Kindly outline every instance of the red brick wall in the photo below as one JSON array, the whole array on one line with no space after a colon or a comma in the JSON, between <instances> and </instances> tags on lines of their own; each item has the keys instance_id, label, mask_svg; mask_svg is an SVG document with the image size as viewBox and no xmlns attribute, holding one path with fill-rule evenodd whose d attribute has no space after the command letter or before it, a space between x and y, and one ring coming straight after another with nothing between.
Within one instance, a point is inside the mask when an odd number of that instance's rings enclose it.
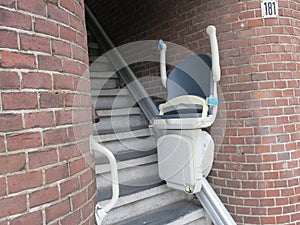
<instances>
[{"instance_id":1,"label":"red brick wall","mask_svg":"<svg viewBox=\"0 0 300 225\"><path fill-rule=\"evenodd\" d=\"M222 74L220 85L223 92L227 111L227 127L222 147L216 154L214 167L209 178L219 196L239 224L299 224L300 220L300 101L300 66L299 62L300 32L300 1L279 0L279 18L262 19L259 1L236 1L232 0L224 1L136 1L126 4L129 1L103 1L97 6L96 1L88 1L97 13L98 18L115 42L116 46L131 41L164 38L162 39L182 45L196 52L209 52L208 40L205 31L206 26L210 24L216 25L217 29L220 50ZM141 74L148 76L158 73L147 66L142 68ZM150 83L150 87L157 90L157 83Z\"/></svg>"},{"instance_id":2,"label":"red brick wall","mask_svg":"<svg viewBox=\"0 0 300 225\"><path fill-rule=\"evenodd\" d=\"M91 127L88 62L83 0L52 0L48 1L40 0L0 0L0 149L0 225L6 225L77 224L95 225L93 212L95 201L95 178L92 159L89 150L89 138Z\"/></svg>"}]
</instances>

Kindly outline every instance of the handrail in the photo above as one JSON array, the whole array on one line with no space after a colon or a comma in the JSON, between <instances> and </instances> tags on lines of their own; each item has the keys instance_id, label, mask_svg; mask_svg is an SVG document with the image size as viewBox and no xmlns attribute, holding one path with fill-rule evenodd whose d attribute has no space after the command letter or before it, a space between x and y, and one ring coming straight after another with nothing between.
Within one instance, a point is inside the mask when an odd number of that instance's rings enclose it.
<instances>
[{"instance_id":1,"label":"handrail","mask_svg":"<svg viewBox=\"0 0 300 225\"><path fill-rule=\"evenodd\" d=\"M117 201L119 197L119 183L117 165L116 159L110 150L109 150L95 141L93 137L91 135L90 140L90 149L101 152L102 153L108 158L111 166L112 187L112 198L110 202L104 206L102 206L98 203L95 208L95 214L96 220L98 225L101 225L102 221L109 211L113 208Z\"/></svg>"},{"instance_id":2,"label":"handrail","mask_svg":"<svg viewBox=\"0 0 300 225\"><path fill-rule=\"evenodd\" d=\"M104 51L110 51L113 53L108 55L108 57L111 62L116 69L121 68L123 69L117 71L122 80L126 83L129 91L135 99L138 104L148 120L152 124L154 119L159 113L157 108L148 94L136 77L120 53L116 48L100 24L87 5L85 5L86 17L86 23L92 33L95 37L97 42L100 44Z\"/></svg>"}]
</instances>

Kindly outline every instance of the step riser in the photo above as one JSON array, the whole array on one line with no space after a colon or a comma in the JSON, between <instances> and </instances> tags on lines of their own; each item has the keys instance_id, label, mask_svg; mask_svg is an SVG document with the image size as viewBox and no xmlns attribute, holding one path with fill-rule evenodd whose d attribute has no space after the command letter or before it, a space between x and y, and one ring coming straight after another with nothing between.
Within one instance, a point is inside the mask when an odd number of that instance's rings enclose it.
<instances>
[{"instance_id":1,"label":"step riser","mask_svg":"<svg viewBox=\"0 0 300 225\"><path fill-rule=\"evenodd\" d=\"M163 193L159 195L153 196L149 198L148 199L145 195L145 199L126 205L124 205L121 207L116 208L109 212L106 218L104 219L103 224L105 225L117 223L122 221L142 214L160 207L166 206L173 203L178 201L183 200L187 197L186 196L183 192L172 191L168 191L170 192Z\"/></svg>"},{"instance_id":2,"label":"step riser","mask_svg":"<svg viewBox=\"0 0 300 225\"><path fill-rule=\"evenodd\" d=\"M117 79L105 79L107 78L101 79L100 78L94 79L92 77L91 82L91 89L95 90L110 89L119 87L119 80Z\"/></svg>"},{"instance_id":3,"label":"step riser","mask_svg":"<svg viewBox=\"0 0 300 225\"><path fill-rule=\"evenodd\" d=\"M113 154L117 154L123 151L127 151L131 150L136 151L148 151L152 150L156 148L156 138L152 136L153 137L150 137L142 139L138 138L129 139L117 141L114 141L100 143L110 150ZM97 153L96 156L97 158Z\"/></svg>"},{"instance_id":4,"label":"step riser","mask_svg":"<svg viewBox=\"0 0 300 225\"><path fill-rule=\"evenodd\" d=\"M90 72L99 72L114 71L115 69L111 64L107 63L94 61L90 66Z\"/></svg>"},{"instance_id":5,"label":"step riser","mask_svg":"<svg viewBox=\"0 0 300 225\"><path fill-rule=\"evenodd\" d=\"M100 116L100 122L95 125L97 126L94 126L94 134L103 134L116 133L129 131L133 130L140 129L147 127L146 121L140 116L138 115L134 115L132 116L121 117L117 117L109 118L110 117L102 118Z\"/></svg>"},{"instance_id":6,"label":"step riser","mask_svg":"<svg viewBox=\"0 0 300 225\"><path fill-rule=\"evenodd\" d=\"M151 164L139 166L137 166L130 168L128 168L121 170L118 171L119 179L119 183L125 185L134 186L138 186L145 185L147 184L139 184L135 182L135 180L147 177L158 177L158 165L155 163ZM97 187L98 189L110 187L112 182L111 180L111 176L110 172L99 175L96 176Z\"/></svg>"},{"instance_id":7,"label":"step riser","mask_svg":"<svg viewBox=\"0 0 300 225\"><path fill-rule=\"evenodd\" d=\"M117 96L119 97L113 96L106 96L104 97L92 97L92 101L95 108L95 109L99 110L108 109L112 109L131 108L136 106L136 104L135 102L131 97L127 96ZM98 93L101 94L101 92ZM102 116L100 115L99 115L100 117Z\"/></svg>"}]
</instances>

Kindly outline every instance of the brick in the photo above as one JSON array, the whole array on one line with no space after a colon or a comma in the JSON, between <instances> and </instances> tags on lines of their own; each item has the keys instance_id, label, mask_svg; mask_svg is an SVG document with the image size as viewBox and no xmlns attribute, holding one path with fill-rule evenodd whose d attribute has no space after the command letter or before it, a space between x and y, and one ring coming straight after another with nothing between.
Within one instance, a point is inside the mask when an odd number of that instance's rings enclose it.
<instances>
[{"instance_id":1,"label":"brick","mask_svg":"<svg viewBox=\"0 0 300 225\"><path fill-rule=\"evenodd\" d=\"M61 161L69 160L73 158L77 157L81 154L80 153L78 149L77 145L69 145L71 146L67 146L61 147L59 149L59 157Z\"/></svg>"},{"instance_id":2,"label":"brick","mask_svg":"<svg viewBox=\"0 0 300 225\"><path fill-rule=\"evenodd\" d=\"M40 73L23 73L22 76L22 86L23 88L42 89L51 89L52 87L52 81L51 76L50 74Z\"/></svg>"},{"instance_id":3,"label":"brick","mask_svg":"<svg viewBox=\"0 0 300 225\"><path fill-rule=\"evenodd\" d=\"M55 20L64 24L68 24L69 20L68 17L68 13L67 13L63 10L59 8L55 5L51 4L48 4L48 18L54 20Z\"/></svg>"},{"instance_id":4,"label":"brick","mask_svg":"<svg viewBox=\"0 0 300 225\"><path fill-rule=\"evenodd\" d=\"M42 52L49 53L51 52L50 47L50 39L48 38L36 36L24 34L20 34L20 41L21 49L24 50L28 50Z\"/></svg>"},{"instance_id":5,"label":"brick","mask_svg":"<svg viewBox=\"0 0 300 225\"><path fill-rule=\"evenodd\" d=\"M0 8L0 17L1 25L4 26L21 29L24 30L32 30L31 17L28 15L24 15L20 13L12 11L9 11L2 8Z\"/></svg>"},{"instance_id":6,"label":"brick","mask_svg":"<svg viewBox=\"0 0 300 225\"><path fill-rule=\"evenodd\" d=\"M25 212L27 208L26 201L26 195L19 195L17 196L10 197L8 198L4 198L0 199L0 205L2 210L0 210L0 218L4 218L12 215Z\"/></svg>"},{"instance_id":7,"label":"brick","mask_svg":"<svg viewBox=\"0 0 300 225\"><path fill-rule=\"evenodd\" d=\"M88 218L92 213L94 211L94 207L95 207L93 202L90 202L84 206L82 210L82 219L84 220Z\"/></svg>"},{"instance_id":8,"label":"brick","mask_svg":"<svg viewBox=\"0 0 300 225\"><path fill-rule=\"evenodd\" d=\"M37 187L41 186L43 183L43 176L42 171L38 171L36 172L32 172L21 174L10 176L8 178L8 189L9 193L14 193L26 190Z\"/></svg>"},{"instance_id":9,"label":"brick","mask_svg":"<svg viewBox=\"0 0 300 225\"><path fill-rule=\"evenodd\" d=\"M77 177L73 178L60 184L60 189L61 197L64 197L71 194L79 189L79 182Z\"/></svg>"},{"instance_id":10,"label":"brick","mask_svg":"<svg viewBox=\"0 0 300 225\"><path fill-rule=\"evenodd\" d=\"M45 131L44 132L44 144L47 145L56 145L66 143L68 143L70 139L65 128L58 128L60 129L56 129Z\"/></svg>"},{"instance_id":11,"label":"brick","mask_svg":"<svg viewBox=\"0 0 300 225\"><path fill-rule=\"evenodd\" d=\"M12 8L15 8L15 0L0 0L0 5L5 6Z\"/></svg>"},{"instance_id":12,"label":"brick","mask_svg":"<svg viewBox=\"0 0 300 225\"><path fill-rule=\"evenodd\" d=\"M71 211L70 206L69 200L67 199L54 205L49 206L45 211L46 211L46 221L47 223L51 221L61 217L65 215Z\"/></svg>"},{"instance_id":13,"label":"brick","mask_svg":"<svg viewBox=\"0 0 300 225\"><path fill-rule=\"evenodd\" d=\"M85 58L87 54L86 53L84 50L75 45L72 45L72 49L73 57L74 58L83 62L85 62Z\"/></svg>"},{"instance_id":14,"label":"brick","mask_svg":"<svg viewBox=\"0 0 300 225\"><path fill-rule=\"evenodd\" d=\"M78 18L82 21L83 21L85 17L84 16L84 4L83 2L80 4L75 4L75 13Z\"/></svg>"},{"instance_id":15,"label":"brick","mask_svg":"<svg viewBox=\"0 0 300 225\"><path fill-rule=\"evenodd\" d=\"M88 192L87 190L88 195L88 199L91 199L97 195L96 192L97 194L96 179L94 179L92 183L88 186Z\"/></svg>"},{"instance_id":16,"label":"brick","mask_svg":"<svg viewBox=\"0 0 300 225\"><path fill-rule=\"evenodd\" d=\"M5 177L1 178L0 179L0 198L6 195L6 184Z\"/></svg>"},{"instance_id":17,"label":"brick","mask_svg":"<svg viewBox=\"0 0 300 225\"><path fill-rule=\"evenodd\" d=\"M35 69L36 67L35 57L36 56L27 54L10 52L6 51L2 51L4 52L1 52L2 62L2 67L7 68L11 68L30 69Z\"/></svg>"},{"instance_id":18,"label":"brick","mask_svg":"<svg viewBox=\"0 0 300 225\"><path fill-rule=\"evenodd\" d=\"M1 124L0 128L0 132L15 131L22 129L22 118L21 114L0 114L0 124Z\"/></svg>"},{"instance_id":19,"label":"brick","mask_svg":"<svg viewBox=\"0 0 300 225\"><path fill-rule=\"evenodd\" d=\"M52 149L50 150L34 152L30 152L28 158L29 156L29 168L32 169L55 164L58 160L56 149Z\"/></svg>"},{"instance_id":20,"label":"brick","mask_svg":"<svg viewBox=\"0 0 300 225\"><path fill-rule=\"evenodd\" d=\"M33 0L18 0L18 9L19 9L36 14L44 16L46 16L46 5L45 1Z\"/></svg>"},{"instance_id":21,"label":"brick","mask_svg":"<svg viewBox=\"0 0 300 225\"><path fill-rule=\"evenodd\" d=\"M25 154L22 153L22 154L9 155L5 156L7 155L0 156L0 174L4 174L16 172L24 170L26 166L26 159Z\"/></svg>"},{"instance_id":22,"label":"brick","mask_svg":"<svg viewBox=\"0 0 300 225\"><path fill-rule=\"evenodd\" d=\"M83 33L83 31L84 27L82 23L77 17L73 16L70 15L70 26L74 28L77 32Z\"/></svg>"},{"instance_id":23,"label":"brick","mask_svg":"<svg viewBox=\"0 0 300 225\"><path fill-rule=\"evenodd\" d=\"M60 37L65 40L76 43L76 31L73 30L68 27L61 26L60 29Z\"/></svg>"},{"instance_id":24,"label":"brick","mask_svg":"<svg viewBox=\"0 0 300 225\"><path fill-rule=\"evenodd\" d=\"M19 77L17 73L15 72L10 72L0 71L0 89L18 89L20 87L19 82Z\"/></svg>"},{"instance_id":25,"label":"brick","mask_svg":"<svg viewBox=\"0 0 300 225\"><path fill-rule=\"evenodd\" d=\"M86 165L85 158L83 158L70 162L70 174L73 175L85 169Z\"/></svg>"},{"instance_id":26,"label":"brick","mask_svg":"<svg viewBox=\"0 0 300 225\"><path fill-rule=\"evenodd\" d=\"M18 47L17 37L17 33L13 31L4 30L0 30L0 37L1 35L0 44L0 48L6 48L17 49Z\"/></svg>"},{"instance_id":27,"label":"brick","mask_svg":"<svg viewBox=\"0 0 300 225\"><path fill-rule=\"evenodd\" d=\"M85 188L84 190L78 193L74 196L71 199L72 204L73 208L73 210L76 210L82 207L87 201L87 194Z\"/></svg>"},{"instance_id":28,"label":"brick","mask_svg":"<svg viewBox=\"0 0 300 225\"><path fill-rule=\"evenodd\" d=\"M56 111L55 113L56 121L56 125L59 125L72 124L73 120L73 111L69 110L68 111L66 110L62 110L60 111Z\"/></svg>"},{"instance_id":29,"label":"brick","mask_svg":"<svg viewBox=\"0 0 300 225\"><path fill-rule=\"evenodd\" d=\"M42 143L41 138L41 134L38 132L33 132L31 133L13 134L7 136L7 145L8 151L14 151L41 147Z\"/></svg>"},{"instance_id":30,"label":"brick","mask_svg":"<svg viewBox=\"0 0 300 225\"><path fill-rule=\"evenodd\" d=\"M30 193L29 201L30 203L30 205L31 209L33 207L42 205L46 203L52 202L58 199L59 198L58 187L56 186L52 186L54 187L47 188Z\"/></svg>"},{"instance_id":31,"label":"brick","mask_svg":"<svg viewBox=\"0 0 300 225\"><path fill-rule=\"evenodd\" d=\"M57 24L52 22L48 20L38 19L40 18L35 18L34 27L35 31L39 33L46 34L51 36L58 37L58 26Z\"/></svg>"},{"instance_id":32,"label":"brick","mask_svg":"<svg viewBox=\"0 0 300 225\"><path fill-rule=\"evenodd\" d=\"M74 61L70 60L65 60L67 59L63 60L63 70L64 72L78 75L79 73L78 63Z\"/></svg>"},{"instance_id":33,"label":"brick","mask_svg":"<svg viewBox=\"0 0 300 225\"><path fill-rule=\"evenodd\" d=\"M37 97L36 93L23 93L17 92L19 93L7 93L3 94L3 108L9 110L9 109L13 110L20 109L33 109L37 108Z\"/></svg>"},{"instance_id":34,"label":"brick","mask_svg":"<svg viewBox=\"0 0 300 225\"><path fill-rule=\"evenodd\" d=\"M50 92L40 93L40 107L43 108L58 108L62 107L64 102L64 98L63 94L55 92L56 93Z\"/></svg>"},{"instance_id":35,"label":"brick","mask_svg":"<svg viewBox=\"0 0 300 225\"><path fill-rule=\"evenodd\" d=\"M61 6L66 9L73 13L75 13L75 8L74 1L70 0L61 0L60 3Z\"/></svg>"},{"instance_id":36,"label":"brick","mask_svg":"<svg viewBox=\"0 0 300 225\"><path fill-rule=\"evenodd\" d=\"M54 117L52 112L39 112L35 113L28 113L24 114L25 128L35 128L39 127L42 128L49 127L53 127L54 125Z\"/></svg>"},{"instance_id":37,"label":"brick","mask_svg":"<svg viewBox=\"0 0 300 225\"><path fill-rule=\"evenodd\" d=\"M47 169L45 173L46 177L46 184L48 184L63 180L68 177L68 169L67 164L63 164L61 165L60 165Z\"/></svg>"},{"instance_id":38,"label":"brick","mask_svg":"<svg viewBox=\"0 0 300 225\"><path fill-rule=\"evenodd\" d=\"M54 89L59 90L67 89L68 90L74 90L73 79L71 76L59 75L53 77L54 83Z\"/></svg>"},{"instance_id":39,"label":"brick","mask_svg":"<svg viewBox=\"0 0 300 225\"><path fill-rule=\"evenodd\" d=\"M79 209L78 211L74 212L71 214L67 216L61 220L61 225L77 224L80 224L82 220L81 219L81 215Z\"/></svg>"},{"instance_id":40,"label":"brick","mask_svg":"<svg viewBox=\"0 0 300 225\"><path fill-rule=\"evenodd\" d=\"M0 136L0 153L2 153L6 151L5 142L4 137L2 136Z\"/></svg>"},{"instance_id":41,"label":"brick","mask_svg":"<svg viewBox=\"0 0 300 225\"><path fill-rule=\"evenodd\" d=\"M53 40L52 43L52 51L54 55L65 56L70 57L71 55L71 48L69 43L67 42L66 42L59 40L60 41L56 40Z\"/></svg>"},{"instance_id":42,"label":"brick","mask_svg":"<svg viewBox=\"0 0 300 225\"><path fill-rule=\"evenodd\" d=\"M39 69L44 70L46 70L60 72L62 71L62 63L60 59L52 56L48 56L40 55L42 56L38 56L39 68Z\"/></svg>"},{"instance_id":43,"label":"brick","mask_svg":"<svg viewBox=\"0 0 300 225\"><path fill-rule=\"evenodd\" d=\"M80 181L81 187L85 187L92 181L94 174L91 174L93 173L89 170L87 171L83 174L81 175L79 179L80 179Z\"/></svg>"},{"instance_id":44,"label":"brick","mask_svg":"<svg viewBox=\"0 0 300 225\"><path fill-rule=\"evenodd\" d=\"M11 220L10 223L10 225L39 225L43 223L43 220L42 211L35 211L35 212L24 214L26 215L23 215Z\"/></svg>"}]
</instances>

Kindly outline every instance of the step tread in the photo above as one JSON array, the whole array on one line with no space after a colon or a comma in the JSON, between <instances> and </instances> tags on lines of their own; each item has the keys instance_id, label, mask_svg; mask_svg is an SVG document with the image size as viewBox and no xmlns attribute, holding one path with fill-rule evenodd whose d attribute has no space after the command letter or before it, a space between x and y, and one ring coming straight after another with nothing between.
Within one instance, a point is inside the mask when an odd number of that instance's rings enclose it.
<instances>
[{"instance_id":1,"label":"step tread","mask_svg":"<svg viewBox=\"0 0 300 225\"><path fill-rule=\"evenodd\" d=\"M152 130L148 129L150 128L144 128L146 129L141 129L132 131L116 133L100 135L94 135L94 139L98 142L104 142L120 140L127 139L136 138L147 137L154 134L153 133Z\"/></svg>"},{"instance_id":2,"label":"step tread","mask_svg":"<svg viewBox=\"0 0 300 225\"><path fill-rule=\"evenodd\" d=\"M127 108L109 109L104 109L96 110L101 120L101 117L115 116L132 115L137 115L141 114L141 111L139 107L129 107L131 108Z\"/></svg>"},{"instance_id":3,"label":"step tread","mask_svg":"<svg viewBox=\"0 0 300 225\"><path fill-rule=\"evenodd\" d=\"M126 220L122 222L118 223L118 225L133 225L131 224L139 225L143 225L148 224L146 225L168 224L176 224L175 222L180 219L184 217L186 218L188 214L197 214L196 217L205 217L205 213L203 209L201 206L191 201L182 201L175 203L144 214L131 219ZM183 224L187 224L185 223L180 223ZM188 222L187 220L184 222Z\"/></svg>"},{"instance_id":4,"label":"step tread","mask_svg":"<svg viewBox=\"0 0 300 225\"><path fill-rule=\"evenodd\" d=\"M134 158L128 158L133 155L127 155L126 157L124 153L120 154L126 159L124 160L118 160L117 163L118 170L120 170L148 164L157 162L157 157L156 150L153 150L149 151L145 151L145 155L142 155L142 152L137 152L136 157ZM110 164L106 162L103 165L102 162L106 159L96 157L96 163L95 168L96 174L101 174L110 172L111 168L110 169ZM134 154L131 151L130 154ZM115 157L118 158L118 157L119 156Z\"/></svg>"},{"instance_id":5,"label":"step tread","mask_svg":"<svg viewBox=\"0 0 300 225\"><path fill-rule=\"evenodd\" d=\"M91 72L90 70L90 76L91 80L96 79L105 79L103 78L109 79L113 78L114 79L118 78L118 76L115 71L108 71L102 72L104 71L100 72L102 71Z\"/></svg>"},{"instance_id":6,"label":"step tread","mask_svg":"<svg viewBox=\"0 0 300 225\"><path fill-rule=\"evenodd\" d=\"M96 89L91 90L91 95L92 97L111 96L126 96L130 95L130 94L127 88L113 88L115 89L110 89L94 90Z\"/></svg>"},{"instance_id":7,"label":"step tread","mask_svg":"<svg viewBox=\"0 0 300 225\"><path fill-rule=\"evenodd\" d=\"M165 185L165 181L161 181L151 184L139 186L131 186L127 185L119 184L119 201L115 207L118 207L124 204L125 202L127 205L129 200L130 202L134 200L136 201L142 198L146 198L145 192L152 192L151 194L153 195L158 193L158 189L163 192L169 190L169 188ZM98 202L104 203L103 204L104 206L106 202L112 198L112 192L111 187L100 190L98 190Z\"/></svg>"}]
</instances>

